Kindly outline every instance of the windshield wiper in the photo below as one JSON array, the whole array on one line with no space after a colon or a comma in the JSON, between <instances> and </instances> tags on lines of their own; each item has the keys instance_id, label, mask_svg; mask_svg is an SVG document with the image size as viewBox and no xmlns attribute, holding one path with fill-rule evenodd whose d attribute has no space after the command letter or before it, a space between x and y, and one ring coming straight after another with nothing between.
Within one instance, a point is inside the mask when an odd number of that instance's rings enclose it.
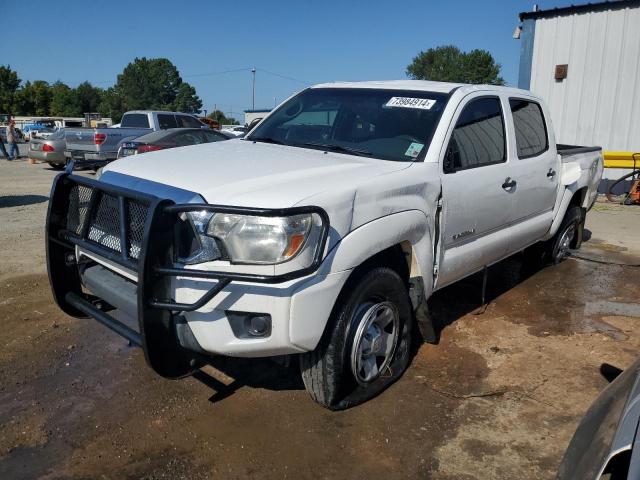
<instances>
[{"instance_id":1,"label":"windshield wiper","mask_svg":"<svg viewBox=\"0 0 640 480\"><path fill-rule=\"evenodd\" d=\"M282 145L285 143L281 141L271 137L251 137L246 140L257 142L268 143Z\"/></svg>"},{"instance_id":2,"label":"windshield wiper","mask_svg":"<svg viewBox=\"0 0 640 480\"><path fill-rule=\"evenodd\" d=\"M322 149L328 151L336 152L341 153L345 153L360 156L366 156L368 157L373 156L373 153L366 150L352 147L334 144L326 144L320 143L306 142L308 143L296 144L296 146L304 146Z\"/></svg>"}]
</instances>

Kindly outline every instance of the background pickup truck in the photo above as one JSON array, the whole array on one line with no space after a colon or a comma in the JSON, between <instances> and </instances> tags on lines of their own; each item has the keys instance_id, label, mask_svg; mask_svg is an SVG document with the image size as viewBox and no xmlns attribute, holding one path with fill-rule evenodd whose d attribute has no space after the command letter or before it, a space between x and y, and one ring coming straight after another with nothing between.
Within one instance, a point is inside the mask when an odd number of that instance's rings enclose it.
<instances>
[{"instance_id":1,"label":"background pickup truck","mask_svg":"<svg viewBox=\"0 0 640 480\"><path fill-rule=\"evenodd\" d=\"M544 102L527 91L503 87L415 81L322 84L309 88L283 103L244 138L124 158L107 165L98 181L65 173L55 178L47 224L49 276L57 304L69 315L94 318L143 348L148 364L163 377L179 378L202 366L212 355L255 357L297 355L305 387L316 402L331 409L344 409L377 395L398 378L409 365L412 335L434 342L436 337L425 302L435 291L523 250L527 263L558 263L580 246L586 213L595 201L603 167L601 151L596 147L558 146ZM107 312L115 307L138 322L133 329Z\"/></svg>"},{"instance_id":2,"label":"background pickup truck","mask_svg":"<svg viewBox=\"0 0 640 480\"><path fill-rule=\"evenodd\" d=\"M120 127L114 128L68 128L65 135L66 143L65 158L75 160L78 165L97 167L101 166L112 160L116 159L120 142L131 140L152 131L179 127L200 128L209 128L192 115L177 112L157 111L131 111L124 114L121 120Z\"/></svg>"}]
</instances>

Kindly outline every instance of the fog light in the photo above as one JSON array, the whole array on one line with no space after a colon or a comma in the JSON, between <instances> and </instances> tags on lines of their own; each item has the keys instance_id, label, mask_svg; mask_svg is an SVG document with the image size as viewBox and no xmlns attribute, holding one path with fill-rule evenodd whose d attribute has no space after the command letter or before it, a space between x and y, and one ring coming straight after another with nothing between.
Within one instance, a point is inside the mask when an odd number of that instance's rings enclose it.
<instances>
[{"instance_id":1,"label":"fog light","mask_svg":"<svg viewBox=\"0 0 640 480\"><path fill-rule=\"evenodd\" d=\"M235 336L240 339L255 338L265 338L270 336L271 332L271 315L263 313L243 312L226 311L225 313L228 319L232 330Z\"/></svg>"},{"instance_id":2,"label":"fog light","mask_svg":"<svg viewBox=\"0 0 640 480\"><path fill-rule=\"evenodd\" d=\"M259 337L265 336L269 329L270 325L270 317L263 315L253 316L249 317L245 320L245 324L249 323L246 327L247 332L252 336Z\"/></svg>"}]
</instances>

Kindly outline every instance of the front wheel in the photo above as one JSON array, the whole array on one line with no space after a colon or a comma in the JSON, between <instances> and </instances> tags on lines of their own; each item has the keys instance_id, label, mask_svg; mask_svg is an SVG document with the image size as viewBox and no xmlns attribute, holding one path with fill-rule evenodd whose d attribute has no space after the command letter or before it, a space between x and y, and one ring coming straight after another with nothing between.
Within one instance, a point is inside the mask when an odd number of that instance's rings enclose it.
<instances>
[{"instance_id":1,"label":"front wheel","mask_svg":"<svg viewBox=\"0 0 640 480\"><path fill-rule=\"evenodd\" d=\"M340 410L359 404L376 396L399 378L409 364L411 335L413 317L406 284L394 270L384 267L371 269L349 281L335 307L322 339L314 351L301 355L300 363L302 376L306 389L316 402L332 410Z\"/></svg>"}]
</instances>

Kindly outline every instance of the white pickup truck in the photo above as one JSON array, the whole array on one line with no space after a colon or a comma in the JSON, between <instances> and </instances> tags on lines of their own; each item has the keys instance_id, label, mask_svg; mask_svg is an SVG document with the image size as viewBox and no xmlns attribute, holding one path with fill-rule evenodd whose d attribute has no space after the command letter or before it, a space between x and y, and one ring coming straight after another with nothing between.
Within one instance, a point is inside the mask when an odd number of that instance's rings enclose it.
<instances>
[{"instance_id":1,"label":"white pickup truck","mask_svg":"<svg viewBox=\"0 0 640 480\"><path fill-rule=\"evenodd\" d=\"M586 213L595 200L604 162L599 148L557 146L545 103L527 91L502 87L417 81L318 84L290 98L263 120L246 138L156 152L110 163L97 181L63 172L54 182L47 220L48 269L54 295L61 309L75 317L92 317L143 348L148 364L163 377L176 378L190 374L213 356L261 357L298 354L303 380L313 400L330 409L343 409L373 397L397 379L408 365L411 335L421 333L428 340L432 338L425 302L435 291L525 249L550 263L559 262L579 246ZM134 329L108 313L114 307L138 320Z\"/></svg>"}]
</instances>

